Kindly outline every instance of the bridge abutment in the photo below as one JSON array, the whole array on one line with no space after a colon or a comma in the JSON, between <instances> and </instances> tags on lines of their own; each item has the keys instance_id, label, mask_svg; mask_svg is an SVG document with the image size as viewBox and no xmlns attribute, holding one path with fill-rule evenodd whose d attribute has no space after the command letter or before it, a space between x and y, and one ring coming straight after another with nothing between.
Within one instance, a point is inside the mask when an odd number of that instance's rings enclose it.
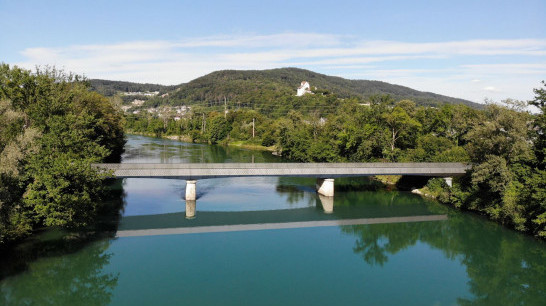
<instances>
[{"instance_id":1,"label":"bridge abutment","mask_svg":"<svg viewBox=\"0 0 546 306\"><path fill-rule=\"evenodd\" d=\"M446 184L450 187L452 187L453 178L451 177L444 177L443 179L445 180Z\"/></svg>"},{"instance_id":2,"label":"bridge abutment","mask_svg":"<svg viewBox=\"0 0 546 306\"><path fill-rule=\"evenodd\" d=\"M333 197L334 195L334 179L325 179L319 178L318 180L317 178L316 186L317 192L321 195L328 197Z\"/></svg>"},{"instance_id":3,"label":"bridge abutment","mask_svg":"<svg viewBox=\"0 0 546 306\"><path fill-rule=\"evenodd\" d=\"M195 201L196 199L196 180L187 180L186 183L186 188L185 197L186 201Z\"/></svg>"}]
</instances>

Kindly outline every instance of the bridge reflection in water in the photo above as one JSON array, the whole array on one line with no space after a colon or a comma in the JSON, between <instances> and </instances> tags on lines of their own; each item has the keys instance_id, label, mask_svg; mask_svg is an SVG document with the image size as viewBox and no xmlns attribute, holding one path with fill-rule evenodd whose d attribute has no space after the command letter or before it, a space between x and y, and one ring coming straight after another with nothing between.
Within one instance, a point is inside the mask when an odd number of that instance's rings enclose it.
<instances>
[{"instance_id":1,"label":"bridge reflection in water","mask_svg":"<svg viewBox=\"0 0 546 306\"><path fill-rule=\"evenodd\" d=\"M151 215L129 216L124 217L119 226L116 237L125 237L182 234L263 230L286 229L316 227L354 225L438 221L447 220L447 215L434 212L423 206L418 208L411 206L406 209L404 205L387 206L365 205L354 207L341 206L334 209L334 199L330 197L318 196L314 207L291 209L228 212L208 211L199 212L198 216L195 215L195 201L186 201L186 212ZM193 215L189 219L187 215Z\"/></svg>"}]
</instances>

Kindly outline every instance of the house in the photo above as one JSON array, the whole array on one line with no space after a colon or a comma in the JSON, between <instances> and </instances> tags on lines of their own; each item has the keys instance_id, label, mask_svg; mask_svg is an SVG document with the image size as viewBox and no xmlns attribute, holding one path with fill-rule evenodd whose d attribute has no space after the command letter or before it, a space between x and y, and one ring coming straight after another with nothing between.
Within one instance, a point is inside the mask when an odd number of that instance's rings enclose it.
<instances>
[{"instance_id":1,"label":"house","mask_svg":"<svg viewBox=\"0 0 546 306\"><path fill-rule=\"evenodd\" d=\"M299 88L298 87L296 96L302 96L307 93L312 93L310 89L310 86L308 82L306 81L302 81Z\"/></svg>"}]
</instances>

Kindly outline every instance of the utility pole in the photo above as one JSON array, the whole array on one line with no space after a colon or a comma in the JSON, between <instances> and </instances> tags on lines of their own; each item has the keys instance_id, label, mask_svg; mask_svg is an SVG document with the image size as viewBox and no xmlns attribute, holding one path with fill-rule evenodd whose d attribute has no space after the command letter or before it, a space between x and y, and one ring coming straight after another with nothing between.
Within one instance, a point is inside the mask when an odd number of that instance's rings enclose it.
<instances>
[{"instance_id":1,"label":"utility pole","mask_svg":"<svg viewBox=\"0 0 546 306\"><path fill-rule=\"evenodd\" d=\"M226 98L224 95L224 118L226 118L227 114L227 109Z\"/></svg>"},{"instance_id":2,"label":"utility pole","mask_svg":"<svg viewBox=\"0 0 546 306\"><path fill-rule=\"evenodd\" d=\"M255 118L253 118L252 125L252 138L256 137L255 136Z\"/></svg>"}]
</instances>

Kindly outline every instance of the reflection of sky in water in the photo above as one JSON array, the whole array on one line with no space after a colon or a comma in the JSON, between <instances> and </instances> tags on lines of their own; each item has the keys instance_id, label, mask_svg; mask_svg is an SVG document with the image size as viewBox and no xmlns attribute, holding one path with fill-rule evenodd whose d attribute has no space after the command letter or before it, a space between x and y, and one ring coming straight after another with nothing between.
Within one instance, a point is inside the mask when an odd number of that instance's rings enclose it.
<instances>
[{"instance_id":1,"label":"reflection of sky in water","mask_svg":"<svg viewBox=\"0 0 546 306\"><path fill-rule=\"evenodd\" d=\"M251 178L223 178L198 180L197 185L197 202L199 211L243 211L300 208L315 205L316 195L311 185L308 192L302 194L304 199L294 202L286 201L287 195L276 191L277 177L253 177ZM151 179L133 178L124 180L125 199L127 204L124 211L124 216L141 215L148 215L181 212L185 212L185 181L170 179Z\"/></svg>"}]
</instances>

